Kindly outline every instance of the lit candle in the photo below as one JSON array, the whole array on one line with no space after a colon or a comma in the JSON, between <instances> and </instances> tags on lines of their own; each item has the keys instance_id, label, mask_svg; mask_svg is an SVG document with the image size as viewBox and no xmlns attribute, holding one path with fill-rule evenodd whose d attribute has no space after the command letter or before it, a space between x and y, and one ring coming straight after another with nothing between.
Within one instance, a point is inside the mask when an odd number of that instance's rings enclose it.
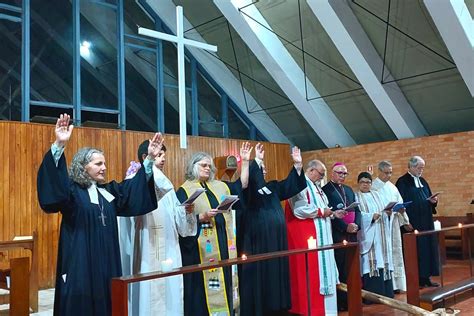
<instances>
[{"instance_id":1,"label":"lit candle","mask_svg":"<svg viewBox=\"0 0 474 316\"><path fill-rule=\"evenodd\" d=\"M172 270L173 266L173 260L171 258L161 261L161 271L164 272L170 272Z\"/></svg>"},{"instance_id":2,"label":"lit candle","mask_svg":"<svg viewBox=\"0 0 474 316\"><path fill-rule=\"evenodd\" d=\"M462 227L462 223L458 223L458 227L462 228L460 227Z\"/></svg>"},{"instance_id":3,"label":"lit candle","mask_svg":"<svg viewBox=\"0 0 474 316\"><path fill-rule=\"evenodd\" d=\"M420 233L419 232L419 231L415 229L414 232L416 234Z\"/></svg>"},{"instance_id":4,"label":"lit candle","mask_svg":"<svg viewBox=\"0 0 474 316\"><path fill-rule=\"evenodd\" d=\"M342 245L347 245L348 242L345 240L344 239L342 243L344 244Z\"/></svg>"},{"instance_id":5,"label":"lit candle","mask_svg":"<svg viewBox=\"0 0 474 316\"><path fill-rule=\"evenodd\" d=\"M439 220L435 220L437 221L434 221L434 230L441 230L441 224Z\"/></svg>"},{"instance_id":6,"label":"lit candle","mask_svg":"<svg viewBox=\"0 0 474 316\"><path fill-rule=\"evenodd\" d=\"M314 237L312 236L307 240L308 244L308 249L315 249L316 247L316 239L312 238Z\"/></svg>"},{"instance_id":7,"label":"lit candle","mask_svg":"<svg viewBox=\"0 0 474 316\"><path fill-rule=\"evenodd\" d=\"M244 253L241 257L242 260L247 260L247 257Z\"/></svg>"}]
</instances>

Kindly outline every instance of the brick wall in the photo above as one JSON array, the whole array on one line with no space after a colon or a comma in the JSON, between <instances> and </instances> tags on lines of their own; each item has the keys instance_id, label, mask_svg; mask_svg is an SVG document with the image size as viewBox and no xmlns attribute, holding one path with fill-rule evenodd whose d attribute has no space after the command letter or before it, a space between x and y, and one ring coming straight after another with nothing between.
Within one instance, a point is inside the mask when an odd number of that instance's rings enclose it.
<instances>
[{"instance_id":1,"label":"brick wall","mask_svg":"<svg viewBox=\"0 0 474 316\"><path fill-rule=\"evenodd\" d=\"M304 162L314 159L318 159L324 162L329 170L336 161L344 162L348 166L349 175L345 182L356 190L357 177L360 172L367 171L369 166L373 166L373 177L377 177L377 165L380 160L389 160L393 165L393 175L391 180L394 184L397 179L407 171L408 160L411 156L416 155L422 156L426 163L423 176L428 182L433 192L443 191L437 209L439 215L463 215L468 212L474 212L474 205L470 205L471 200L474 199L474 166L470 165L474 162L474 131L418 138L368 144L344 148L336 148L304 152L303 157Z\"/></svg>"}]
</instances>

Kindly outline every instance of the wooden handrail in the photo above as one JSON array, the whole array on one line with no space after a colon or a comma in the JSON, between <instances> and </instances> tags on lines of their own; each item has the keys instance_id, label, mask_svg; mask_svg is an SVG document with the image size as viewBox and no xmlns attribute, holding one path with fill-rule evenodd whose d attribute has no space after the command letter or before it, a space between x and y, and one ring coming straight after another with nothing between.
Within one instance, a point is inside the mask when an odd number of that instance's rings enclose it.
<instances>
[{"instance_id":1,"label":"wooden handrail","mask_svg":"<svg viewBox=\"0 0 474 316\"><path fill-rule=\"evenodd\" d=\"M452 230L461 230L474 228L474 224L463 224L460 226L455 226L443 228L439 230L432 230L408 233L403 234L403 247L405 262L405 267L407 290L407 303L420 307L419 284L418 257L417 244L417 237L442 233ZM410 258L410 264L408 264L407 258ZM442 266L440 272L442 279ZM471 273L472 275L472 268Z\"/></svg>"},{"instance_id":2,"label":"wooden handrail","mask_svg":"<svg viewBox=\"0 0 474 316\"><path fill-rule=\"evenodd\" d=\"M301 254L306 255L319 251L334 249L346 249L347 262L349 262L348 271L348 310L350 316L362 314L361 290L360 259L358 243L354 242L348 242L329 245L312 249L299 249L280 251L247 256L246 258L238 257L240 258L222 260L214 263L208 263L186 266L167 272L153 272L113 278L111 283L112 309L112 314L116 316L124 316L128 315L128 284L144 281L163 278L176 275L201 271L234 265L245 264L261 261Z\"/></svg>"}]
</instances>

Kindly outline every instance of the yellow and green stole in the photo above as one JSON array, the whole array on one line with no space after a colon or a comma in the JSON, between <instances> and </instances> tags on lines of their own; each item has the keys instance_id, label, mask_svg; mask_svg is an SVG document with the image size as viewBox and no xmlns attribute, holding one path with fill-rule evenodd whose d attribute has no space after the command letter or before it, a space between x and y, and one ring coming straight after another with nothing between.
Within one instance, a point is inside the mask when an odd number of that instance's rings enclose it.
<instances>
[{"instance_id":1,"label":"yellow and green stole","mask_svg":"<svg viewBox=\"0 0 474 316\"><path fill-rule=\"evenodd\" d=\"M203 271L204 282L207 304L210 315L230 315L230 311L234 307L228 306L223 269L218 268ZM198 244L201 263L216 262L221 260L221 257L217 232L214 217L210 222L201 224L201 230L198 239ZM224 217L226 225L227 243L229 259L237 258L235 231L235 210L231 212L222 214ZM224 182L216 180L206 182L207 187L219 202L223 195L230 195L230 189ZM193 211L197 214L205 213L212 208L205 192L197 198L194 203L195 207ZM238 306L239 295L238 294L238 283L236 267L232 267L232 282L233 300L234 306ZM189 197L197 189L202 187L198 181L188 181L181 186Z\"/></svg>"}]
</instances>

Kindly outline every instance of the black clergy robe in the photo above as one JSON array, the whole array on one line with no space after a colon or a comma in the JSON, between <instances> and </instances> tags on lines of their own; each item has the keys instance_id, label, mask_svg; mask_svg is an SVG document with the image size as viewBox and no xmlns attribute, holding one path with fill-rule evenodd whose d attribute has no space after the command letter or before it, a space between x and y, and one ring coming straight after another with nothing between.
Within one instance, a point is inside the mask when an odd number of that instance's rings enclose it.
<instances>
[{"instance_id":1,"label":"black clergy robe","mask_svg":"<svg viewBox=\"0 0 474 316\"><path fill-rule=\"evenodd\" d=\"M397 180L396 185L405 203L411 200L413 203L407 205L406 210L407 214L414 229L421 231L434 230L433 216L436 212L435 205L426 199L431 196L432 192L427 182L424 178L420 177L420 181L423 187L418 189L415 184L414 179L408 172ZM429 235L417 237L418 265L420 278L427 278L439 275L439 267L438 244L436 235Z\"/></svg>"},{"instance_id":2,"label":"black clergy robe","mask_svg":"<svg viewBox=\"0 0 474 316\"><path fill-rule=\"evenodd\" d=\"M253 255L263 253L279 251L288 249L287 232L284 213L280 201L288 199L297 194L306 188L306 181L303 171L299 176L296 169L292 168L286 180L265 182L262 171L254 160L250 165L249 176L249 186L244 193L246 207L243 210L240 220L240 227L237 228L239 244L239 254ZM270 315L274 312L291 309L291 305L288 257L276 259L241 265L239 278L241 305L241 315L247 316ZM265 193L264 187L268 190L272 193Z\"/></svg>"},{"instance_id":3,"label":"black clergy robe","mask_svg":"<svg viewBox=\"0 0 474 316\"><path fill-rule=\"evenodd\" d=\"M183 275L184 291L184 315L189 316L205 316L210 314L206 302L206 291L204 287L204 280L202 271L201 272L189 273ZM181 252L183 266L193 265L202 263L200 257L198 242L202 226L198 217L197 224L197 233L195 236L183 237L179 236L179 241ZM229 259L229 255L227 239L226 222L223 215L220 213L214 217L218 238L219 248L221 260ZM223 267L225 285L228 305L231 311L233 309L232 284L232 278L231 267ZM229 189L232 195L241 195L242 187L240 179L234 182L225 182ZM213 194L211 190L206 189L205 193L211 208L214 209L219 205L219 199ZM188 197L186 192L181 186L176 193L179 201L184 202ZM238 202L232 207L238 213L242 203ZM206 184L202 182L201 187L207 188Z\"/></svg>"},{"instance_id":4,"label":"black clergy robe","mask_svg":"<svg viewBox=\"0 0 474 316\"><path fill-rule=\"evenodd\" d=\"M60 212L62 216L58 249L54 309L54 315L111 315L111 278L121 276L121 266L117 224L116 216L133 216L145 214L157 208L153 179L147 180L142 167L135 178L118 183L114 181L101 186L116 198L109 203L99 192L99 201L104 215L105 227L100 217L101 213L99 205L91 203L88 190L79 186L69 178L64 154L60 157L57 168L50 150L45 156L38 172L37 183L38 197L41 208L47 213L55 213Z\"/></svg>"},{"instance_id":5,"label":"black clergy robe","mask_svg":"<svg viewBox=\"0 0 474 316\"><path fill-rule=\"evenodd\" d=\"M328 199L328 206L334 210L341 209L341 203L344 208L354 202L355 202L355 195L352 189L348 186L343 184L339 186L333 182L329 182L322 188ZM335 243L340 243L344 240L353 242L357 242L357 233L347 233L346 231L348 224L343 219L335 218L331 221L333 241ZM345 283L347 282L346 255L346 249L334 249L336 263L339 273L339 278L340 282ZM347 309L347 293L337 290L337 296L338 306L343 309ZM357 224L360 230L361 224L361 214L359 208L356 207L352 210L347 210L350 212L354 212L354 219L353 223Z\"/></svg>"}]
</instances>

